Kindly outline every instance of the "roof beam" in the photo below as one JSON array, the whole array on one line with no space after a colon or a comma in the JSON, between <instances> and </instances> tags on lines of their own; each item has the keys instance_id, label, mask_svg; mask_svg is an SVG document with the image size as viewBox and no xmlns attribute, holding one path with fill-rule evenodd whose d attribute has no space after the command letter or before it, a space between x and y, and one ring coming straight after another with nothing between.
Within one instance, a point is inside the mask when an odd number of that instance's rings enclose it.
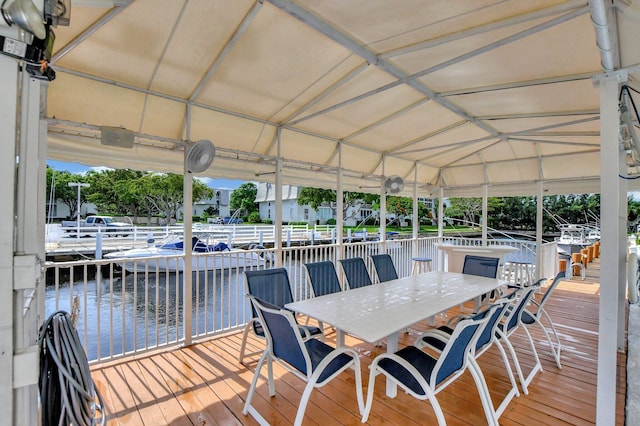
<instances>
[{"instance_id":1,"label":"roof beam","mask_svg":"<svg viewBox=\"0 0 640 426\"><path fill-rule=\"evenodd\" d=\"M485 121L494 120L525 119L533 118L556 117L583 116L588 115L597 115L596 119L600 118L599 117L599 110L596 109L592 110L566 111L539 112L515 114L509 114L486 116L479 116L478 118Z\"/></svg>"},{"instance_id":2,"label":"roof beam","mask_svg":"<svg viewBox=\"0 0 640 426\"><path fill-rule=\"evenodd\" d=\"M489 44L483 47L456 57L437 65L410 75L390 63L379 57L374 53L304 9L288 0L268 0L273 4L355 53L361 56L370 63L374 64L398 79L393 82L311 114L289 123L293 125L369 97L402 84L406 84L468 121L487 132L497 137L499 133L493 128L469 114L461 108L445 99L421 83L417 79L431 73L486 52L506 44L513 42L567 21L588 12L588 5L584 5L566 14Z\"/></svg>"},{"instance_id":3,"label":"roof beam","mask_svg":"<svg viewBox=\"0 0 640 426\"><path fill-rule=\"evenodd\" d=\"M546 140L529 138L517 137L510 137L509 140L511 141L532 142L530 143L543 144L563 145L570 146L577 146L592 147L597 145L593 143L581 142L562 141L552 140ZM594 136L599 137L599 134Z\"/></svg>"},{"instance_id":4,"label":"roof beam","mask_svg":"<svg viewBox=\"0 0 640 426\"><path fill-rule=\"evenodd\" d=\"M292 113L282 121L282 125L290 124L291 120L298 116L312 107L332 93L337 89L355 77L368 68L369 64L368 62L363 62L344 76L324 90L319 94L297 110Z\"/></svg>"},{"instance_id":5,"label":"roof beam","mask_svg":"<svg viewBox=\"0 0 640 426\"><path fill-rule=\"evenodd\" d=\"M533 87L543 85L567 82L575 81L590 80L596 75L600 73L600 70L592 72L573 74L548 78L500 84L471 88L467 88L450 91L440 92L439 95L444 97L473 94L489 92L494 91Z\"/></svg>"},{"instance_id":6,"label":"roof beam","mask_svg":"<svg viewBox=\"0 0 640 426\"><path fill-rule=\"evenodd\" d=\"M343 140L349 140L354 138L359 135L367 132L398 117L399 116L415 108L424 104L430 100L429 98L423 98L409 105L382 118L344 137L343 136Z\"/></svg>"},{"instance_id":7,"label":"roof beam","mask_svg":"<svg viewBox=\"0 0 640 426\"><path fill-rule=\"evenodd\" d=\"M434 47L451 42L471 37L511 26L520 24L535 20L544 18L573 10L586 4L585 0L574 0L543 9L536 10L497 21L490 22L460 31L400 48L391 50L379 56L385 59Z\"/></svg>"},{"instance_id":8,"label":"roof beam","mask_svg":"<svg viewBox=\"0 0 640 426\"><path fill-rule=\"evenodd\" d=\"M237 27L232 35L225 45L213 61L207 72L200 81L189 97L190 102L195 100L218 69L221 63L231 51L237 42L246 31L253 20L261 8L262 4L262 1L256 1L252 7L244 17L241 22Z\"/></svg>"},{"instance_id":9,"label":"roof beam","mask_svg":"<svg viewBox=\"0 0 640 426\"><path fill-rule=\"evenodd\" d=\"M86 39L124 10L134 1L132 0L124 0L121 2L117 3L117 5L90 26L66 45L55 53L51 58L50 63L54 65L63 57L84 41Z\"/></svg>"}]
</instances>

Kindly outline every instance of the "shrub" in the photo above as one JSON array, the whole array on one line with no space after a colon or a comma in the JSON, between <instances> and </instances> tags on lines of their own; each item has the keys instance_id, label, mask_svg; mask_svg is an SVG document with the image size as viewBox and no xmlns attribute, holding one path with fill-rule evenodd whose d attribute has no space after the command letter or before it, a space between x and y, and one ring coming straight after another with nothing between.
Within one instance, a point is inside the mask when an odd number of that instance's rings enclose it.
<instances>
[{"instance_id":1,"label":"shrub","mask_svg":"<svg viewBox=\"0 0 640 426\"><path fill-rule=\"evenodd\" d=\"M326 222L327 225L336 225L336 219L332 218L329 218Z\"/></svg>"},{"instance_id":2,"label":"shrub","mask_svg":"<svg viewBox=\"0 0 640 426\"><path fill-rule=\"evenodd\" d=\"M254 212L250 213L247 219L247 222L252 223L261 223L261 220L259 212Z\"/></svg>"}]
</instances>

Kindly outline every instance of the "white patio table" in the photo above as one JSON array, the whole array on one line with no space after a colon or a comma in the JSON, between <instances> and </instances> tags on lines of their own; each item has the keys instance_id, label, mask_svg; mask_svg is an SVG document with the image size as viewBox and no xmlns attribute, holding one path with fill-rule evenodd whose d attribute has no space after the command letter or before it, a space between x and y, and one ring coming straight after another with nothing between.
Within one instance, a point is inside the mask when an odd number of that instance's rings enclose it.
<instances>
[{"instance_id":1,"label":"white patio table","mask_svg":"<svg viewBox=\"0 0 640 426\"><path fill-rule=\"evenodd\" d=\"M317 297L287 304L287 308L316 319L335 327L337 332L337 346L344 346L344 334L350 334L368 342L372 343L387 338L387 352L392 353L398 351L398 333L408 326L472 299L477 298L508 283L507 281L458 273L435 271L364 287ZM395 384L387 382L387 395L395 398L397 390Z\"/></svg>"}]
</instances>

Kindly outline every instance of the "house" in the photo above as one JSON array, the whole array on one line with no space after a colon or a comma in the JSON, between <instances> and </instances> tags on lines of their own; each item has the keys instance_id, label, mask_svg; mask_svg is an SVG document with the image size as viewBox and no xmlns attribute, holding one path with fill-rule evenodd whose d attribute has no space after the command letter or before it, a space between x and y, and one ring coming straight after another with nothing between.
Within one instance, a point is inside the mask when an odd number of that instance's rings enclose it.
<instances>
[{"instance_id":1,"label":"house","mask_svg":"<svg viewBox=\"0 0 640 426\"><path fill-rule=\"evenodd\" d=\"M283 223L300 222L305 222L309 224L326 224L327 220L332 218L336 220L336 202L320 206L316 211L312 209L310 205L304 205L302 206L297 203L298 196L302 187L283 185L282 207ZM256 197L256 203L258 203L261 220L266 221L272 220L275 216L275 186L270 183L258 183L258 189ZM372 218L378 220L379 215L377 210L372 210L371 205L364 203L357 203L346 207L344 218L344 222L345 226L358 226L367 220ZM420 198L418 202L425 203L432 211L434 204L432 199ZM388 214L387 218L392 220L396 216L392 214Z\"/></svg>"},{"instance_id":2,"label":"house","mask_svg":"<svg viewBox=\"0 0 640 426\"><path fill-rule=\"evenodd\" d=\"M193 203L193 216L201 217L212 207L214 212L213 215L222 217L231 215L230 202L230 198L232 190L226 189L214 189L214 195L212 198L200 200ZM179 215L182 216L182 209L180 209ZM210 216L212 214L206 213Z\"/></svg>"},{"instance_id":3,"label":"house","mask_svg":"<svg viewBox=\"0 0 640 426\"><path fill-rule=\"evenodd\" d=\"M303 222L310 224L321 223L326 223L326 220L333 217L331 207L321 207L318 212L314 211L309 204L302 206L297 203L298 197L301 187L288 185L282 185L282 223ZM275 217L275 184L260 182L258 185L255 202L259 205L260 220L264 221L273 221Z\"/></svg>"}]
</instances>

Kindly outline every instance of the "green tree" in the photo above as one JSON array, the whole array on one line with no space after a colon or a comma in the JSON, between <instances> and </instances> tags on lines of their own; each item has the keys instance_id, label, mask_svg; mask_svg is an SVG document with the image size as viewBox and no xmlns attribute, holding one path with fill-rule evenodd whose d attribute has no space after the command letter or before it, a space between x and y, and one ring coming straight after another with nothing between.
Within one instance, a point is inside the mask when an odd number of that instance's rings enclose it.
<instances>
[{"instance_id":1,"label":"green tree","mask_svg":"<svg viewBox=\"0 0 640 426\"><path fill-rule=\"evenodd\" d=\"M156 210L162 212L167 219L176 218L178 210L184 205L183 186L183 176L174 174L163 174L147 173L138 180L143 198ZM192 197L194 202L213 196L213 190L198 180L193 179Z\"/></svg>"},{"instance_id":2,"label":"green tree","mask_svg":"<svg viewBox=\"0 0 640 426\"><path fill-rule=\"evenodd\" d=\"M54 200L59 200L68 206L70 213L69 217L73 218L77 217L78 211L78 188L75 186L69 186L69 183L88 183L84 175L77 174L73 174L67 171L55 171L47 166L47 181L46 185L47 189L47 194L51 194ZM80 201L81 205L86 203L89 188L82 188L80 192ZM52 192L52 182L54 186Z\"/></svg>"},{"instance_id":3,"label":"green tree","mask_svg":"<svg viewBox=\"0 0 640 426\"><path fill-rule=\"evenodd\" d=\"M239 210L244 216L248 216L253 212L258 210L258 206L256 202L257 188L255 184L251 182L246 182L241 185L231 193L230 202L230 207L234 210Z\"/></svg>"},{"instance_id":4,"label":"green tree","mask_svg":"<svg viewBox=\"0 0 640 426\"><path fill-rule=\"evenodd\" d=\"M126 169L115 169L117 170L91 171L87 173L87 179L91 185L88 197L88 200L96 205L99 211L105 214L122 215L129 215L133 216L135 221L139 215L145 211L143 199L138 192L136 187L139 179L145 174L143 172Z\"/></svg>"}]
</instances>

